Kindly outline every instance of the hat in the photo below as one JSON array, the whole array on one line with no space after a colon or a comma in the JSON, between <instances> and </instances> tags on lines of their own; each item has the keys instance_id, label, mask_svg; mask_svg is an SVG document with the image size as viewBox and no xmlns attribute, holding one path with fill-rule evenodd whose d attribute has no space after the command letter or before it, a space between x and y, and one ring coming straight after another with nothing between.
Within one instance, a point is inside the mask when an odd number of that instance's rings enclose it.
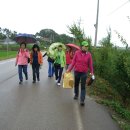
<instances>
[{"instance_id":1,"label":"hat","mask_svg":"<svg viewBox=\"0 0 130 130\"><path fill-rule=\"evenodd\" d=\"M83 46L88 46L89 45L87 41L84 41L80 44Z\"/></svg>"}]
</instances>

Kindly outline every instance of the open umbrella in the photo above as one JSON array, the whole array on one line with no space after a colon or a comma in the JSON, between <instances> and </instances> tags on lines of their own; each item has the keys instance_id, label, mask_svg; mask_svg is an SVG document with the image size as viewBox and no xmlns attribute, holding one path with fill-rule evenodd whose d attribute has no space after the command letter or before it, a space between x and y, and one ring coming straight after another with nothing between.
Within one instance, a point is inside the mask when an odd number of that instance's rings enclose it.
<instances>
[{"instance_id":1,"label":"open umbrella","mask_svg":"<svg viewBox=\"0 0 130 130\"><path fill-rule=\"evenodd\" d=\"M63 51L64 49L65 51L66 47L63 43L58 42L56 43L52 43L49 48L49 52L53 55L55 51L55 49L57 49L59 45L62 45Z\"/></svg>"},{"instance_id":2,"label":"open umbrella","mask_svg":"<svg viewBox=\"0 0 130 130\"><path fill-rule=\"evenodd\" d=\"M23 42L28 43L35 43L37 41L35 37L31 34L27 34L23 33L25 34L20 34L16 35L16 38L15 36L14 40L19 43Z\"/></svg>"},{"instance_id":3,"label":"open umbrella","mask_svg":"<svg viewBox=\"0 0 130 130\"><path fill-rule=\"evenodd\" d=\"M69 43L65 45L79 50L80 50L80 47L77 45L72 43Z\"/></svg>"}]
</instances>

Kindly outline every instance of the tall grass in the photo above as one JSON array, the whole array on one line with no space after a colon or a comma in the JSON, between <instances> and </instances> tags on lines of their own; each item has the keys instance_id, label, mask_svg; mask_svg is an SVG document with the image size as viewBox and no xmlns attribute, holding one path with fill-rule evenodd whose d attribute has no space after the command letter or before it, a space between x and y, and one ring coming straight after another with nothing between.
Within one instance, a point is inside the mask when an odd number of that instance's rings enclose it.
<instances>
[{"instance_id":1,"label":"tall grass","mask_svg":"<svg viewBox=\"0 0 130 130\"><path fill-rule=\"evenodd\" d=\"M10 58L14 58L16 56L17 52L18 51L8 51L8 54L7 51L0 50L0 60L9 59Z\"/></svg>"}]
</instances>

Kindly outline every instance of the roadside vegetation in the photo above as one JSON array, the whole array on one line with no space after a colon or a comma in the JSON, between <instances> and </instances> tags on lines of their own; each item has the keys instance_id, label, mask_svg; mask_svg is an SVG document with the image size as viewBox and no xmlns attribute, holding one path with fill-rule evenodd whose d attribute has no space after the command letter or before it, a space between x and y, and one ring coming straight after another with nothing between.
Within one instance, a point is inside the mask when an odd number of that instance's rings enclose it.
<instances>
[{"instance_id":1,"label":"roadside vegetation","mask_svg":"<svg viewBox=\"0 0 130 130\"><path fill-rule=\"evenodd\" d=\"M8 48L7 45L3 44L0 44L0 60L3 60L12 58L16 57L17 53L19 49L19 44L14 44L8 45ZM33 45L31 44L27 44L27 47L30 51ZM40 45L41 50L43 51L44 50L44 46L42 45Z\"/></svg>"},{"instance_id":2,"label":"roadside vegetation","mask_svg":"<svg viewBox=\"0 0 130 130\"><path fill-rule=\"evenodd\" d=\"M120 49L114 46L111 42L111 31L108 31L108 36L102 39L100 42L101 47L99 48L93 48L92 51L94 63L95 72L96 76L96 80L94 84L89 88L88 89L88 93L91 97L92 96L96 97L97 102L105 105L109 107L111 111L112 117L114 119L119 123L120 127L124 130L130 130L130 51L128 47L128 45L126 42L122 43L126 45L127 46L123 49ZM126 41L121 39L121 42ZM118 35L119 37L119 32Z\"/></svg>"},{"instance_id":3,"label":"roadside vegetation","mask_svg":"<svg viewBox=\"0 0 130 130\"><path fill-rule=\"evenodd\" d=\"M81 41L86 40L88 41L90 45L89 50L92 54L94 63L94 72L96 76L96 79L92 85L93 86L87 87L87 94L92 97L99 103L104 105L108 107L111 113L112 118L117 121L120 126L123 130L130 130L130 48L129 48L127 43L123 36L117 31L115 31L116 34L119 39L125 47L126 48L119 48L115 46L114 45L111 41L111 29L108 30L107 34L108 35L99 42L100 46L98 47L92 47L91 44L91 39L90 37L86 37L83 30L80 25L80 21L77 25L75 22L72 26L68 26L70 33L74 35L75 40L76 44L80 45Z\"/></svg>"}]
</instances>

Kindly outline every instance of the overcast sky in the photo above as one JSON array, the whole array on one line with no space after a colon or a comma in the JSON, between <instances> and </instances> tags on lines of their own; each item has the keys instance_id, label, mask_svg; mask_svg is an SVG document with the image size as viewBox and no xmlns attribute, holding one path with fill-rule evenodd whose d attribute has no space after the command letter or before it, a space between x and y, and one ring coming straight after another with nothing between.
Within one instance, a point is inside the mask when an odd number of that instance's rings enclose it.
<instances>
[{"instance_id":1,"label":"overcast sky","mask_svg":"<svg viewBox=\"0 0 130 130\"><path fill-rule=\"evenodd\" d=\"M72 22L76 22L81 18L82 27L84 27L85 32L87 36L91 36L94 42L95 29L94 26L96 20L97 0L0 0L0 27L4 28L8 28L19 33L29 33L34 34L42 29L48 28L50 29L54 29L57 33L61 34L64 33L68 34L67 24L68 25L70 25L74 23ZM98 41L102 39L106 35L106 31L109 27L110 26L112 30L117 30L117 31L121 33L127 41L130 47L130 22L126 16L130 16L130 1L128 0L100 0L99 22L98 39ZM123 45L117 40L117 35L115 35L114 31L112 31L112 41L117 43L115 44L121 46ZM128 3L123 6L119 9L117 9L119 7L125 3L125 2L129 1Z\"/></svg>"}]
</instances>

